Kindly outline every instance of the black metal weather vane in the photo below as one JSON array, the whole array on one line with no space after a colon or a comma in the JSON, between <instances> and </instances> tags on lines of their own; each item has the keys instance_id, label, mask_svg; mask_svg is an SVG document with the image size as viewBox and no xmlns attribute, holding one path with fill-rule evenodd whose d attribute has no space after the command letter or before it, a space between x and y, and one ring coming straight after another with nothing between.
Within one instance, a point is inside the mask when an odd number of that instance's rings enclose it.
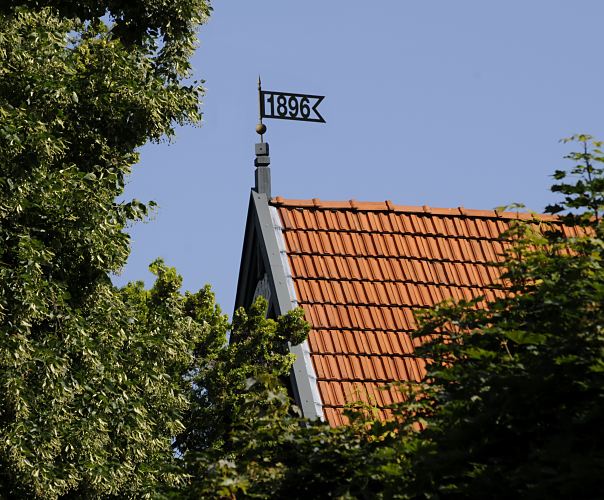
<instances>
[{"instance_id":1,"label":"black metal weather vane","mask_svg":"<svg viewBox=\"0 0 604 500\"><path fill-rule=\"evenodd\" d=\"M256 157L254 163L256 168L255 175L255 185L254 189L256 193L266 195L269 200L271 197L271 178L270 167L269 144L264 142L264 135L267 129L263 122L263 118L281 119L325 123L324 119L318 110L318 106L323 101L324 96L290 93L286 92L263 91L260 76L258 80L259 112L259 122L256 126L256 131L260 136L260 143L256 143L255 148Z\"/></svg>"},{"instance_id":2,"label":"black metal weather vane","mask_svg":"<svg viewBox=\"0 0 604 500\"><path fill-rule=\"evenodd\" d=\"M263 139L263 135L266 131L266 127L261 120L264 118L303 121L310 122L325 123L325 120L317 108L326 97L317 95L262 90L261 81L259 76L258 81L259 105L259 123L256 128L257 133L261 135L261 142Z\"/></svg>"}]
</instances>

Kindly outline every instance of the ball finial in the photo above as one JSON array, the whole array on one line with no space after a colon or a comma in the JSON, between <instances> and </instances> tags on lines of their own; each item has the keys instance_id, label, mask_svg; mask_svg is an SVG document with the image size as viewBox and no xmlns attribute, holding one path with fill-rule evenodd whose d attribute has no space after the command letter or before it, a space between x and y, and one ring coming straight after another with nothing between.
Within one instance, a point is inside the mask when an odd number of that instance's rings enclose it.
<instances>
[{"instance_id":1,"label":"ball finial","mask_svg":"<svg viewBox=\"0 0 604 500\"><path fill-rule=\"evenodd\" d=\"M259 135L263 135L266 131L267 129L265 125L261 123L258 123L256 126L256 131Z\"/></svg>"}]
</instances>

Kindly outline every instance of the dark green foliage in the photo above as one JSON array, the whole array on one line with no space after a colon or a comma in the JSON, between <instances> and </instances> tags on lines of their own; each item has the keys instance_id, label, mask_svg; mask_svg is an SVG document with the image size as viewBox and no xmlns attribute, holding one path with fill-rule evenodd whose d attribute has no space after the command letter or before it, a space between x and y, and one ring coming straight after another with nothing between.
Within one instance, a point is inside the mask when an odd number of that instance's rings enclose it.
<instances>
[{"instance_id":1,"label":"dark green foliage","mask_svg":"<svg viewBox=\"0 0 604 500\"><path fill-rule=\"evenodd\" d=\"M601 141L594 141L590 135L580 134L564 140L564 142L575 141L582 143L582 151L571 153L565 157L577 164L569 171L558 170L553 174L554 180L575 179L575 182L563 182L555 184L550 189L554 192L558 192L564 195L564 203L552 205L547 208L549 213L559 213L569 209L583 209L579 214L571 212L565 214L568 222L572 224L579 224L592 225L591 217L598 219L602 216L602 210L604 206L604 154L601 149L603 144Z\"/></svg>"},{"instance_id":2,"label":"dark green foliage","mask_svg":"<svg viewBox=\"0 0 604 500\"><path fill-rule=\"evenodd\" d=\"M583 209L565 219L584 227L583 235L570 239L537 219L518 223L505 235L512 240L505 261L506 297L479 309L468 303L442 305L423 317L423 326L418 335L434 335L433 339L420 353L432 360L425 383L412 399L413 417L426 423L426 430L417 434L416 450L410 455L412 479L402 490L411 497L482 498L600 498L604 464L604 275L601 213L603 196L602 169L592 168L593 163L603 161L598 142L592 150L587 136L578 136L584 151L568 157L581 163L570 170L578 179L575 184L554 185L553 190L565 194L565 201L552 210ZM555 179L563 179L568 174L556 172Z\"/></svg>"}]
</instances>

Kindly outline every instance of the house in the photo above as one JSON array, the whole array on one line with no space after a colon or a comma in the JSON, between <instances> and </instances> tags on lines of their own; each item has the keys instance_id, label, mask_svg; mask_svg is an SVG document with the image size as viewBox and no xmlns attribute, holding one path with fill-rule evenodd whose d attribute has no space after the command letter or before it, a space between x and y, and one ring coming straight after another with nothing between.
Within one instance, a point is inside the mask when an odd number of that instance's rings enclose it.
<instances>
[{"instance_id":1,"label":"house","mask_svg":"<svg viewBox=\"0 0 604 500\"><path fill-rule=\"evenodd\" d=\"M481 296L491 300L501 292L491 288L499 279L499 269L487 264L501 259L504 246L499 237L513 219L527 215L489 210L446 209L397 205L389 201L379 202L292 200L271 196L268 143L256 145L256 183L251 192L235 306L247 306L260 294L269 300L269 316L274 317L300 305L312 327L308 340L289 349L297 356L292 375L293 393L305 416L324 419L332 426L344 424L343 408L348 403L365 399L380 408L382 418L388 418L387 406L402 397L396 389L379 389L387 382L398 380L419 380L424 372L424 361L413 355L418 339L412 340L410 334L416 327L414 311L432 306L446 299L470 299Z\"/></svg>"}]
</instances>

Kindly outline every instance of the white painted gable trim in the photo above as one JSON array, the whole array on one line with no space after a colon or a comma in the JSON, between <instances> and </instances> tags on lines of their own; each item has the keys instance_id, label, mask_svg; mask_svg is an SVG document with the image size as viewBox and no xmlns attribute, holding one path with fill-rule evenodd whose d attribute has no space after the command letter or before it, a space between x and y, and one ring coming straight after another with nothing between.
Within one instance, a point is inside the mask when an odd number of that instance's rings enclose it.
<instances>
[{"instance_id":1,"label":"white painted gable trim","mask_svg":"<svg viewBox=\"0 0 604 500\"><path fill-rule=\"evenodd\" d=\"M309 345L307 339L300 344L295 346L290 344L289 348L291 353L295 354L296 358L293 368L298 393L301 400L302 411L305 417L312 418L318 418L325 420L322 403L318 386L316 373L311 358ZM276 207L269 206L274 231L284 272L291 305L292 309L298 306L292 274L287 255L286 245L282 230L283 227Z\"/></svg>"}]
</instances>

